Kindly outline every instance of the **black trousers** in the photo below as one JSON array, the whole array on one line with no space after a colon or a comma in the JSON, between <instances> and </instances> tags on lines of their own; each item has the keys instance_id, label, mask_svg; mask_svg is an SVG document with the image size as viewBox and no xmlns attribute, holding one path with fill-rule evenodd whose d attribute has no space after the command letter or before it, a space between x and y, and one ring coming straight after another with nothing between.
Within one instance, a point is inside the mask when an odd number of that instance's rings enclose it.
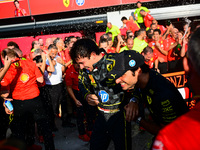
<instances>
[{"instance_id":1,"label":"black trousers","mask_svg":"<svg viewBox=\"0 0 200 150\"><path fill-rule=\"evenodd\" d=\"M0 100L0 141L6 138L6 133L9 126L9 114L8 116L5 112L5 108L3 107L3 103L1 98Z\"/></svg>"},{"instance_id":2,"label":"black trousers","mask_svg":"<svg viewBox=\"0 0 200 150\"><path fill-rule=\"evenodd\" d=\"M102 113L98 113L97 119L96 119L93 132L92 133L90 141L90 150L106 150L108 147L111 140L113 140L115 148L115 150L131 150L131 123L126 121L125 116L125 112L121 111L119 112L118 112L114 115L107 121L105 119Z\"/></svg>"},{"instance_id":3,"label":"black trousers","mask_svg":"<svg viewBox=\"0 0 200 150\"><path fill-rule=\"evenodd\" d=\"M169 61L168 64L168 73L182 71L184 71L183 64L183 59L178 59L180 60Z\"/></svg>"},{"instance_id":4,"label":"black trousers","mask_svg":"<svg viewBox=\"0 0 200 150\"><path fill-rule=\"evenodd\" d=\"M92 106L89 105L83 98L81 94L82 93L78 93L80 92L76 90L73 90L75 97L80 101L82 105L81 107L77 107L76 109L77 113L77 121L78 131L80 135L82 135L86 133L85 130L85 128L89 131L92 131L93 130L93 126L96 115L96 107ZM87 123L87 127L86 128L84 123L84 118L86 117Z\"/></svg>"},{"instance_id":5,"label":"black trousers","mask_svg":"<svg viewBox=\"0 0 200 150\"><path fill-rule=\"evenodd\" d=\"M64 92L64 87L63 83L59 83L61 84L53 85L46 85L47 92L50 97L50 100L52 104L54 115L54 119L55 117L55 115L59 114L59 104L61 104L62 117L61 115L61 117L63 121L67 120L67 99Z\"/></svg>"},{"instance_id":6,"label":"black trousers","mask_svg":"<svg viewBox=\"0 0 200 150\"><path fill-rule=\"evenodd\" d=\"M23 100L25 101L19 100L15 100L12 102L14 109L14 118L12 124L12 136L21 140L25 141L26 126L27 122L27 118L31 116L32 115L37 124L40 131L41 131L44 138L45 149L48 150L53 150L55 149L52 134L50 127L50 125L44 110L40 97L36 97L36 98L28 100Z\"/></svg>"},{"instance_id":7,"label":"black trousers","mask_svg":"<svg viewBox=\"0 0 200 150\"><path fill-rule=\"evenodd\" d=\"M168 69L168 63L166 62L160 63L159 61L158 68L159 69L161 74L163 74L167 73Z\"/></svg>"}]
</instances>

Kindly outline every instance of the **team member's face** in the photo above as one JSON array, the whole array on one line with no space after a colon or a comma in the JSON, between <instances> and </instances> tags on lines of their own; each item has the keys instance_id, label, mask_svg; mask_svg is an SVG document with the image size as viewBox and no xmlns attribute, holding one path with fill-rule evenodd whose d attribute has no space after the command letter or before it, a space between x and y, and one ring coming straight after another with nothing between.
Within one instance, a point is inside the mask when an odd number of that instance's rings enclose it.
<instances>
[{"instance_id":1,"label":"team member's face","mask_svg":"<svg viewBox=\"0 0 200 150\"><path fill-rule=\"evenodd\" d=\"M40 47L40 45L38 41L35 41L34 48L35 49L41 48Z\"/></svg>"},{"instance_id":2,"label":"team member's face","mask_svg":"<svg viewBox=\"0 0 200 150\"><path fill-rule=\"evenodd\" d=\"M141 3L137 3L137 7L140 8L141 7Z\"/></svg>"},{"instance_id":3,"label":"team member's face","mask_svg":"<svg viewBox=\"0 0 200 150\"><path fill-rule=\"evenodd\" d=\"M132 50L133 46L133 39L128 39L127 42L127 46L129 50Z\"/></svg>"},{"instance_id":4,"label":"team member's face","mask_svg":"<svg viewBox=\"0 0 200 150\"><path fill-rule=\"evenodd\" d=\"M143 55L146 62L149 62L153 56L153 53L148 52L145 54L141 54Z\"/></svg>"},{"instance_id":5,"label":"team member's face","mask_svg":"<svg viewBox=\"0 0 200 150\"><path fill-rule=\"evenodd\" d=\"M74 46L72 45L78 40L76 38L72 38L69 43L69 47L70 49Z\"/></svg>"},{"instance_id":6,"label":"team member's face","mask_svg":"<svg viewBox=\"0 0 200 150\"><path fill-rule=\"evenodd\" d=\"M101 48L105 49L106 52L108 49L108 43L106 42L102 43L100 43L99 48Z\"/></svg>"},{"instance_id":7,"label":"team member's face","mask_svg":"<svg viewBox=\"0 0 200 150\"><path fill-rule=\"evenodd\" d=\"M155 30L157 28L156 25L152 25L151 28L153 30Z\"/></svg>"},{"instance_id":8,"label":"team member's face","mask_svg":"<svg viewBox=\"0 0 200 150\"><path fill-rule=\"evenodd\" d=\"M93 58L92 53L90 59L87 57L81 58L77 58L76 61L80 66L80 69L83 69L84 68L90 71L94 70L93 69L93 64L95 63Z\"/></svg>"},{"instance_id":9,"label":"team member's face","mask_svg":"<svg viewBox=\"0 0 200 150\"><path fill-rule=\"evenodd\" d=\"M16 2L14 3L16 8L19 9L19 4L20 3Z\"/></svg>"},{"instance_id":10,"label":"team member's face","mask_svg":"<svg viewBox=\"0 0 200 150\"><path fill-rule=\"evenodd\" d=\"M160 35L159 32L154 32L153 35L154 40L157 41L160 39Z\"/></svg>"},{"instance_id":11,"label":"team member's face","mask_svg":"<svg viewBox=\"0 0 200 150\"><path fill-rule=\"evenodd\" d=\"M135 72L135 76L133 76L133 72L129 70L127 72L117 79L116 78L116 83L121 85L122 89L125 90L129 90L134 89L135 86L138 80L138 75L139 71L137 69Z\"/></svg>"},{"instance_id":12,"label":"team member's face","mask_svg":"<svg viewBox=\"0 0 200 150\"><path fill-rule=\"evenodd\" d=\"M50 56L52 60L57 56L58 51L59 50L55 49L52 48L49 53L49 57Z\"/></svg>"},{"instance_id":13,"label":"team member's face","mask_svg":"<svg viewBox=\"0 0 200 150\"><path fill-rule=\"evenodd\" d=\"M56 44L57 48L60 49L64 49L64 42L61 38Z\"/></svg>"},{"instance_id":14,"label":"team member's face","mask_svg":"<svg viewBox=\"0 0 200 150\"><path fill-rule=\"evenodd\" d=\"M177 37L178 39L178 31L179 33L178 29L174 28L172 31L172 37L176 39Z\"/></svg>"}]
</instances>

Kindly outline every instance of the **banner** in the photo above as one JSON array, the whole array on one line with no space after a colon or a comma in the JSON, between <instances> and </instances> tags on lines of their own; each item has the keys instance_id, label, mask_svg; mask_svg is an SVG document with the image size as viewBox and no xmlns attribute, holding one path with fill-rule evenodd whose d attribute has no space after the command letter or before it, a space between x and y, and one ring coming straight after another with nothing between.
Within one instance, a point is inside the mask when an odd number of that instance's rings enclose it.
<instances>
[{"instance_id":1,"label":"banner","mask_svg":"<svg viewBox=\"0 0 200 150\"><path fill-rule=\"evenodd\" d=\"M43 14L54 13L70 11L76 11L85 9L89 9L96 8L113 6L127 4L135 3L139 0L111 0L106 1L102 0L19 0L20 8L25 9L25 10L27 13L27 15L30 15L30 13L28 7L28 1L30 4L31 15L37 15ZM16 8L15 7L13 2L15 1L13 0L0 0L0 19L7 18L15 17L14 12ZM155 1L157 0L140 0L142 2L146 2ZM90 13L94 13L95 15L95 11Z\"/></svg>"}]
</instances>

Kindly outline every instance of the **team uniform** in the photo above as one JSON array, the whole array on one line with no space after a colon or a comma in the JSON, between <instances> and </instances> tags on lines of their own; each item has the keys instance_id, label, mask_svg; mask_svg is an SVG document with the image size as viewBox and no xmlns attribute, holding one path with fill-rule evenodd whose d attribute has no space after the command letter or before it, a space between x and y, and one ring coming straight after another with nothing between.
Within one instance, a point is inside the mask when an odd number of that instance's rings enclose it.
<instances>
[{"instance_id":1,"label":"team uniform","mask_svg":"<svg viewBox=\"0 0 200 150\"><path fill-rule=\"evenodd\" d=\"M179 92L173 84L158 73L152 70L150 70L149 75L149 80L146 87L143 89L136 89L140 92L136 92L132 95L136 94L136 98L140 100L141 98L146 105L149 110L153 120L158 124L161 125L167 125L178 117L187 112L188 108L180 93Z\"/></svg>"},{"instance_id":2,"label":"team uniform","mask_svg":"<svg viewBox=\"0 0 200 150\"><path fill-rule=\"evenodd\" d=\"M81 102L82 106L76 108L77 116L77 123L79 134L79 135L83 135L86 134L84 122L84 112L86 112L87 116L86 115L87 123L87 131L92 131L93 127L93 121L95 117L95 111L92 112L91 110L94 110L94 108L93 106L89 106L88 104L83 98L79 90L78 85L79 80L78 78L79 72L76 71L73 65L68 69L67 68L65 79L66 86L71 86L73 90L73 92L77 100L79 100Z\"/></svg>"},{"instance_id":3,"label":"team uniform","mask_svg":"<svg viewBox=\"0 0 200 150\"><path fill-rule=\"evenodd\" d=\"M140 53L142 52L144 48L148 46L148 42L147 44L145 40L140 40L136 37L134 40L134 44L132 49Z\"/></svg>"},{"instance_id":4,"label":"team uniform","mask_svg":"<svg viewBox=\"0 0 200 150\"><path fill-rule=\"evenodd\" d=\"M147 15L142 19L144 19L144 23L146 27L146 28L150 28L151 23L152 25L152 20L154 19L148 12Z\"/></svg>"},{"instance_id":5,"label":"team uniform","mask_svg":"<svg viewBox=\"0 0 200 150\"><path fill-rule=\"evenodd\" d=\"M200 113L200 103L197 103L195 107L187 113L181 116L172 123L167 126L160 131L155 140L153 145L152 150L173 150L178 149L187 150L191 149L192 150L196 150L200 149L200 143L198 142L200 130L199 125L200 127L200 117L199 119Z\"/></svg>"},{"instance_id":6,"label":"team uniform","mask_svg":"<svg viewBox=\"0 0 200 150\"><path fill-rule=\"evenodd\" d=\"M156 46L156 42L154 41L153 41L149 43L149 45L153 50L153 51L158 57L159 61L158 68L160 71L160 73L166 73L167 71L167 64L168 60L167 59L167 55L162 54L160 51L161 50L158 50ZM159 42L161 49L162 47L165 51L166 49L166 44L164 40L161 39L157 42Z\"/></svg>"},{"instance_id":7,"label":"team uniform","mask_svg":"<svg viewBox=\"0 0 200 150\"><path fill-rule=\"evenodd\" d=\"M144 28L144 21L142 15L140 14L140 10L142 10L142 8L145 12L149 12L149 10L145 7L141 6L141 7L136 9L134 13L138 19L137 22L141 28Z\"/></svg>"},{"instance_id":8,"label":"team uniform","mask_svg":"<svg viewBox=\"0 0 200 150\"><path fill-rule=\"evenodd\" d=\"M15 13L15 17L26 16L26 12L25 9L23 9L19 8L21 9L16 9L14 13Z\"/></svg>"},{"instance_id":9,"label":"team uniform","mask_svg":"<svg viewBox=\"0 0 200 150\"><path fill-rule=\"evenodd\" d=\"M116 150L121 150L130 149L130 139L131 141L130 132L131 134L130 127L130 123L126 122L125 115L124 107L127 102L124 99L124 93L121 88L121 86L116 84L114 79L108 78L107 77L108 72L111 71L115 63L115 56L119 54L105 54L100 61L93 65L94 69L91 72L85 69L80 72L79 79L79 88L85 99L88 94L94 94L98 97L99 103L97 107L98 109L98 115L95 123L90 142L90 150L105 150L108 146L111 139L113 140Z\"/></svg>"},{"instance_id":10,"label":"team uniform","mask_svg":"<svg viewBox=\"0 0 200 150\"><path fill-rule=\"evenodd\" d=\"M153 53L153 58L152 56L151 60L147 61L149 62L145 61L145 64L147 64L151 70L154 66L155 60L159 59L158 58L157 54L155 53Z\"/></svg>"},{"instance_id":11,"label":"team uniform","mask_svg":"<svg viewBox=\"0 0 200 150\"><path fill-rule=\"evenodd\" d=\"M118 27L114 25L113 24L111 29L110 30L107 26L106 31L106 33L109 32L113 33L112 34L112 41L114 41L114 37L118 35L119 33L120 35L120 31Z\"/></svg>"},{"instance_id":12,"label":"team uniform","mask_svg":"<svg viewBox=\"0 0 200 150\"><path fill-rule=\"evenodd\" d=\"M136 21L132 20L128 20L126 24L126 28L127 26L128 30L131 30L134 34L136 30L137 32L140 28L140 27Z\"/></svg>"},{"instance_id":13,"label":"team uniform","mask_svg":"<svg viewBox=\"0 0 200 150\"><path fill-rule=\"evenodd\" d=\"M37 123L44 138L45 144L45 149L55 149L51 131L49 127L49 123L46 117L46 115L44 111L42 103L39 96L40 92L37 85L36 79L43 76L42 75L40 71L34 62L27 60L18 60L14 63L12 63L10 67L5 76L1 82L1 91L11 90L13 101L12 102L14 109L14 118L12 124L12 136L22 140L25 140L25 132L26 122L29 116L32 115Z\"/></svg>"}]
</instances>

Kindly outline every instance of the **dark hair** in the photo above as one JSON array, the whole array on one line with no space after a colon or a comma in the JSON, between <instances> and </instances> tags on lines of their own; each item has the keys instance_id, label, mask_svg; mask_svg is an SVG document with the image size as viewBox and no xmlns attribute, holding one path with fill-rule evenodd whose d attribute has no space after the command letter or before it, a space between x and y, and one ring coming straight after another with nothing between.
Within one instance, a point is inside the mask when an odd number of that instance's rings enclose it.
<instances>
[{"instance_id":1,"label":"dark hair","mask_svg":"<svg viewBox=\"0 0 200 150\"><path fill-rule=\"evenodd\" d=\"M138 30L138 35L137 36L141 35L142 32L146 32L146 30L142 28Z\"/></svg>"},{"instance_id":2,"label":"dark hair","mask_svg":"<svg viewBox=\"0 0 200 150\"><path fill-rule=\"evenodd\" d=\"M142 52L142 53L147 54L148 52L153 53L153 49L150 47L148 46L144 48Z\"/></svg>"},{"instance_id":3,"label":"dark hair","mask_svg":"<svg viewBox=\"0 0 200 150\"><path fill-rule=\"evenodd\" d=\"M14 0L13 4L14 2L14 5L16 1L17 2L19 3L19 1L18 0Z\"/></svg>"},{"instance_id":4,"label":"dark hair","mask_svg":"<svg viewBox=\"0 0 200 150\"><path fill-rule=\"evenodd\" d=\"M34 40L32 43L31 51L34 47L35 43L35 42L38 40Z\"/></svg>"},{"instance_id":5,"label":"dark hair","mask_svg":"<svg viewBox=\"0 0 200 150\"><path fill-rule=\"evenodd\" d=\"M153 33L150 32L154 30L150 29L148 29L146 32L148 38L151 39L152 39Z\"/></svg>"},{"instance_id":6,"label":"dark hair","mask_svg":"<svg viewBox=\"0 0 200 150\"><path fill-rule=\"evenodd\" d=\"M50 44L48 48L49 52L51 49L57 49L58 51L58 49L54 44Z\"/></svg>"},{"instance_id":7,"label":"dark hair","mask_svg":"<svg viewBox=\"0 0 200 150\"><path fill-rule=\"evenodd\" d=\"M127 19L124 15L121 19L121 21L127 20Z\"/></svg>"},{"instance_id":8,"label":"dark hair","mask_svg":"<svg viewBox=\"0 0 200 150\"><path fill-rule=\"evenodd\" d=\"M153 23L149 26L152 27L152 25L156 25L157 24Z\"/></svg>"},{"instance_id":9,"label":"dark hair","mask_svg":"<svg viewBox=\"0 0 200 150\"><path fill-rule=\"evenodd\" d=\"M112 36L112 32L108 32L106 33L107 35L111 34Z\"/></svg>"},{"instance_id":10,"label":"dark hair","mask_svg":"<svg viewBox=\"0 0 200 150\"><path fill-rule=\"evenodd\" d=\"M112 38L110 37L109 36L107 40L109 41L112 41Z\"/></svg>"},{"instance_id":11,"label":"dark hair","mask_svg":"<svg viewBox=\"0 0 200 150\"><path fill-rule=\"evenodd\" d=\"M18 54L22 54L20 55L23 56L23 52L19 49L17 48L13 48L13 50L17 53L18 57L20 58L20 56Z\"/></svg>"},{"instance_id":12,"label":"dark hair","mask_svg":"<svg viewBox=\"0 0 200 150\"><path fill-rule=\"evenodd\" d=\"M61 38L59 37L57 37L53 42L54 45L56 46L56 45Z\"/></svg>"},{"instance_id":13,"label":"dark hair","mask_svg":"<svg viewBox=\"0 0 200 150\"><path fill-rule=\"evenodd\" d=\"M19 57L16 52L12 49L7 48L5 49L1 52L1 53L2 58L6 58L4 57L8 56L12 58L16 57L19 58Z\"/></svg>"},{"instance_id":14,"label":"dark hair","mask_svg":"<svg viewBox=\"0 0 200 150\"><path fill-rule=\"evenodd\" d=\"M142 4L140 1L137 1L136 6L138 3Z\"/></svg>"},{"instance_id":15,"label":"dark hair","mask_svg":"<svg viewBox=\"0 0 200 150\"><path fill-rule=\"evenodd\" d=\"M108 39L109 38L108 34L104 34L100 37L100 41L102 39Z\"/></svg>"},{"instance_id":16,"label":"dark hair","mask_svg":"<svg viewBox=\"0 0 200 150\"><path fill-rule=\"evenodd\" d=\"M18 48L19 50L19 47L17 43L12 41L11 41L7 43L7 47L10 46L14 46L14 48Z\"/></svg>"},{"instance_id":17,"label":"dark hair","mask_svg":"<svg viewBox=\"0 0 200 150\"><path fill-rule=\"evenodd\" d=\"M77 38L74 36L69 36L64 42L64 44L69 44L72 38Z\"/></svg>"},{"instance_id":18,"label":"dark hair","mask_svg":"<svg viewBox=\"0 0 200 150\"><path fill-rule=\"evenodd\" d=\"M33 61L36 61L36 63L42 63L43 61L42 57L43 56L39 55L35 57L34 56Z\"/></svg>"},{"instance_id":19,"label":"dark hair","mask_svg":"<svg viewBox=\"0 0 200 150\"><path fill-rule=\"evenodd\" d=\"M142 73L147 73L151 70L150 69L148 65L144 63L144 64L140 66L140 67L142 71ZM135 68L137 69L131 70L133 72L133 76L135 76L135 71L139 68Z\"/></svg>"},{"instance_id":20,"label":"dark hair","mask_svg":"<svg viewBox=\"0 0 200 150\"><path fill-rule=\"evenodd\" d=\"M103 38L99 40L99 47L101 43L108 43L108 40L105 38Z\"/></svg>"},{"instance_id":21,"label":"dark hair","mask_svg":"<svg viewBox=\"0 0 200 150\"><path fill-rule=\"evenodd\" d=\"M145 12L142 8L140 11L141 12Z\"/></svg>"},{"instance_id":22,"label":"dark hair","mask_svg":"<svg viewBox=\"0 0 200 150\"><path fill-rule=\"evenodd\" d=\"M74 61L76 61L77 58L81 58L88 57L90 60L91 53L93 52L97 54L98 56L101 52L101 51L98 47L97 45L93 40L89 39L85 38L87 39L81 39L79 40L75 43L74 44L70 52L71 59Z\"/></svg>"},{"instance_id":23,"label":"dark hair","mask_svg":"<svg viewBox=\"0 0 200 150\"><path fill-rule=\"evenodd\" d=\"M160 33L158 34L160 35L161 34L161 30L159 29L155 29L153 33L156 32Z\"/></svg>"}]
</instances>

